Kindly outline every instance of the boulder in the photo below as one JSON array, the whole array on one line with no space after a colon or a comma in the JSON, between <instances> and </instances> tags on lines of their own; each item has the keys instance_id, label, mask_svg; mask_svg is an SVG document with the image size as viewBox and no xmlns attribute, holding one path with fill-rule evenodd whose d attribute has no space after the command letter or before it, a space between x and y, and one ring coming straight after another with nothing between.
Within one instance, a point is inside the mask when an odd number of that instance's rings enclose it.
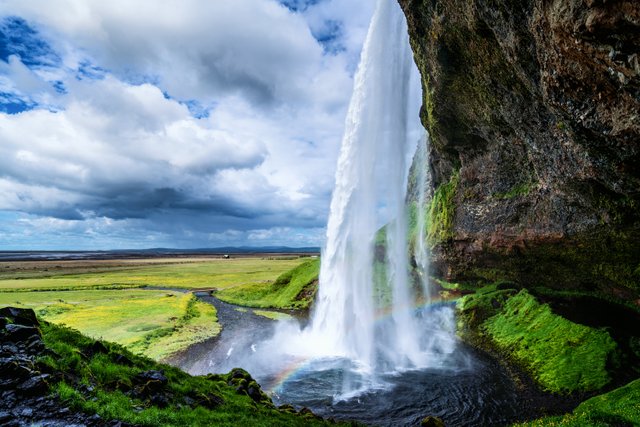
<instances>
[{"instance_id":1,"label":"boulder","mask_svg":"<svg viewBox=\"0 0 640 427\"><path fill-rule=\"evenodd\" d=\"M0 318L3 317L9 319L13 323L26 326L39 326L39 323L37 319L33 310L29 309L25 309L13 307L5 307L0 309Z\"/></svg>"},{"instance_id":2,"label":"boulder","mask_svg":"<svg viewBox=\"0 0 640 427\"><path fill-rule=\"evenodd\" d=\"M440 418L432 416L426 416L421 422L421 427L445 427L444 423Z\"/></svg>"},{"instance_id":3,"label":"boulder","mask_svg":"<svg viewBox=\"0 0 640 427\"><path fill-rule=\"evenodd\" d=\"M28 396L40 395L47 391L49 387L47 380L50 376L47 374L42 374L30 378L23 382L17 386L18 391L23 395Z\"/></svg>"},{"instance_id":4,"label":"boulder","mask_svg":"<svg viewBox=\"0 0 640 427\"><path fill-rule=\"evenodd\" d=\"M5 335L4 339L8 341L16 343L35 337L39 340L40 334L39 330L35 327L18 324L7 324L4 328Z\"/></svg>"}]
</instances>

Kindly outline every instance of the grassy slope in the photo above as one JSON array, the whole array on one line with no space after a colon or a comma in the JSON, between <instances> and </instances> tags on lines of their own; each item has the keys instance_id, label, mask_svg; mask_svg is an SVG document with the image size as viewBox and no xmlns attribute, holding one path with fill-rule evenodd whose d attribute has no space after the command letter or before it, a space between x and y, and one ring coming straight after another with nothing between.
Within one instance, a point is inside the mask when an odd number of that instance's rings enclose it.
<instances>
[{"instance_id":1,"label":"grassy slope","mask_svg":"<svg viewBox=\"0 0 640 427\"><path fill-rule=\"evenodd\" d=\"M320 259L315 257L280 275L272 284L252 284L224 289L216 293L217 297L224 301L245 306L265 308L282 308L303 309L308 307L312 301L313 291L307 295L301 296L302 291L307 285L311 285L318 277L320 265Z\"/></svg>"},{"instance_id":2,"label":"grassy slope","mask_svg":"<svg viewBox=\"0 0 640 427\"><path fill-rule=\"evenodd\" d=\"M611 381L606 368L607 361L616 351L616 344L606 331L591 328L571 322L552 313L548 305L539 303L535 298L523 290L515 294L515 290L501 289L493 286L484 289L473 295L468 295L460 300L458 307L462 324L478 329L482 337L528 370L543 388L549 391L565 393L570 392L598 390Z\"/></svg>"},{"instance_id":3,"label":"grassy slope","mask_svg":"<svg viewBox=\"0 0 640 427\"><path fill-rule=\"evenodd\" d=\"M162 265L152 263L134 268L118 269L114 266L112 271L91 272L80 274L61 274L51 270L45 273L49 276L0 280L0 292L37 290L68 290L75 289L135 287L150 286L191 289L198 288L224 288L232 286L270 282L286 271L300 264L301 259L284 259L272 260L253 258L238 258L236 259L219 259Z\"/></svg>"},{"instance_id":4,"label":"grassy slope","mask_svg":"<svg viewBox=\"0 0 640 427\"><path fill-rule=\"evenodd\" d=\"M70 326L93 338L103 339L121 344L133 351L160 360L190 345L216 335L220 330L214 306L196 301L192 294L173 291L143 290L130 290L43 292L9 293L0 293L0 306L15 306L34 309L45 320Z\"/></svg>"},{"instance_id":5,"label":"grassy slope","mask_svg":"<svg viewBox=\"0 0 640 427\"><path fill-rule=\"evenodd\" d=\"M561 427L598 427L621 426L640 426L640 379L612 391L589 399L582 403L570 414L564 416L548 417L516 425L520 427Z\"/></svg>"},{"instance_id":6,"label":"grassy slope","mask_svg":"<svg viewBox=\"0 0 640 427\"><path fill-rule=\"evenodd\" d=\"M233 426L240 425L263 426L308 426L329 424L310 415L304 416L277 410L267 401L255 402L246 393L246 388L236 391L243 381L251 386L250 380L232 379L232 375L216 375L193 377L173 367L157 364L149 359L138 357L113 344L105 343L101 351L95 351L94 341L68 328L44 324L42 328L45 344L56 353L55 358L49 355L40 357L40 362L55 372L65 372L53 385L54 392L68 405L75 409L98 414L105 420L115 419L143 426ZM151 369L162 369L169 382L160 392L168 400L163 404L154 403L152 398L144 398L135 393L136 387L135 375ZM114 361L123 353L130 363L121 364ZM188 400L204 402L193 408L187 404ZM220 397L223 404L215 404Z\"/></svg>"}]
</instances>

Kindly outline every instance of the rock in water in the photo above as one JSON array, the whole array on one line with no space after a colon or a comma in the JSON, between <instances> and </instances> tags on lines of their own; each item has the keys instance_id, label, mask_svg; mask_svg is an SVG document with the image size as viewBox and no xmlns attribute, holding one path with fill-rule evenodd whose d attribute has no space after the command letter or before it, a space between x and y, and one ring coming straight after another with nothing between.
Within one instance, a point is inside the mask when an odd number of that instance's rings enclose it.
<instances>
[{"instance_id":1,"label":"rock in water","mask_svg":"<svg viewBox=\"0 0 640 427\"><path fill-rule=\"evenodd\" d=\"M421 422L421 427L445 427L444 423L440 418L432 416L429 416L424 418Z\"/></svg>"}]
</instances>

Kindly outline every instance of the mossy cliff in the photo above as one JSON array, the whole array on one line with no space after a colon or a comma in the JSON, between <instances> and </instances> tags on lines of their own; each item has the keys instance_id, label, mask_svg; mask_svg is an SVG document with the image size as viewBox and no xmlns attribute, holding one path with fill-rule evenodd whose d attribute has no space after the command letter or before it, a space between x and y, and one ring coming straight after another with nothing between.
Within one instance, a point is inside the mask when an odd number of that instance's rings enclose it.
<instances>
[{"instance_id":1,"label":"mossy cliff","mask_svg":"<svg viewBox=\"0 0 640 427\"><path fill-rule=\"evenodd\" d=\"M640 304L640 57L640 7L635 0L468 0L398 0L407 16L412 47L422 78L424 99L420 118L430 134L431 181L435 192L429 216L444 220L429 229L436 275L456 280L493 280L506 278L526 285L534 283L559 290L593 291Z\"/></svg>"}]
</instances>

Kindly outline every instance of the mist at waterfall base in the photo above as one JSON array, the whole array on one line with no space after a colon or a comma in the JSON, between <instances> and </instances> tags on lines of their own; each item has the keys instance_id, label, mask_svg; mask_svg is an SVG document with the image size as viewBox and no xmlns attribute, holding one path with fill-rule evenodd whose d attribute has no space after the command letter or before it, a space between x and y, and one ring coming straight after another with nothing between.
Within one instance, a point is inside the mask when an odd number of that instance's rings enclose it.
<instances>
[{"instance_id":1,"label":"mist at waterfall base","mask_svg":"<svg viewBox=\"0 0 640 427\"><path fill-rule=\"evenodd\" d=\"M423 164L428 164L426 142L418 117L421 98L418 73L412 58L404 16L395 0L379 0L367 36L354 82L354 91L347 116L327 229L327 240L322 255L319 289L311 319L304 325L297 321L281 321L274 325L253 315L240 316L234 307L215 301L224 328L224 316L235 317L233 330L224 330L214 350L188 365L190 373L225 372L238 365L247 369L271 395L276 404L287 403L310 408L320 415L388 425L412 425L427 415L438 415L451 423L486 422L497 409L516 394L507 376L486 368L491 362L478 357L456 340L453 307L447 304L432 304L428 283L428 252L425 246L425 226L423 216L418 214L413 255L409 253L406 193L410 157ZM424 208L428 194L427 175L421 170L418 180L418 206ZM381 238L385 242L382 256L375 249ZM414 273L410 275L411 255L415 261Z\"/></svg>"}]
</instances>

